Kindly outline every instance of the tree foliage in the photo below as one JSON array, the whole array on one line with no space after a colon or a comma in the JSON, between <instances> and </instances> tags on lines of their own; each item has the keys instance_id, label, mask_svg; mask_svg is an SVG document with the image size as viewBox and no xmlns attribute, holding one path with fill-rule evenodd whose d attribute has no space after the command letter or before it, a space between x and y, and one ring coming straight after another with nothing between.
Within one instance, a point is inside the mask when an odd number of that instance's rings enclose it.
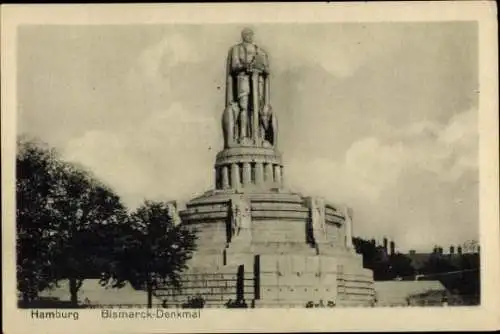
<instances>
[{"instance_id":1,"label":"tree foliage","mask_svg":"<svg viewBox=\"0 0 500 334\"><path fill-rule=\"evenodd\" d=\"M200 295L196 295L196 296L188 298L188 301L182 304L182 308L204 308L206 302L204 298Z\"/></svg>"},{"instance_id":2,"label":"tree foliage","mask_svg":"<svg viewBox=\"0 0 500 334\"><path fill-rule=\"evenodd\" d=\"M101 281L103 285L108 284L114 287L120 287L127 281L137 288L145 289L148 293L148 307L152 307L152 295L154 290L163 288L167 285L176 288L181 287L181 272L187 268L186 262L190 259L195 248L196 234L182 225L175 225L168 204L161 202L145 201L136 211L131 214L128 223L122 226L121 230L117 233L114 252L115 256L112 263L112 270L105 275Z\"/></svg>"},{"instance_id":3,"label":"tree foliage","mask_svg":"<svg viewBox=\"0 0 500 334\"><path fill-rule=\"evenodd\" d=\"M353 242L357 252L363 256L363 267L373 270L375 281L396 279L411 280L417 279L430 280L438 280L452 293L460 296L464 303L475 305L479 303L480 295L480 265L479 246L477 242L473 241L469 241L462 246L462 249L470 251L472 253L454 254L441 254L442 247L436 246L434 252L429 255L423 265L415 268L410 258L406 255L398 253L392 254L387 254L384 248L376 245L374 241L357 238L353 238Z\"/></svg>"},{"instance_id":4,"label":"tree foliage","mask_svg":"<svg viewBox=\"0 0 500 334\"><path fill-rule=\"evenodd\" d=\"M243 300L238 299L234 300L230 299L225 303L226 308L248 308L248 307L247 303Z\"/></svg>"},{"instance_id":5,"label":"tree foliage","mask_svg":"<svg viewBox=\"0 0 500 334\"><path fill-rule=\"evenodd\" d=\"M389 256L389 275L391 278L412 279L415 274L415 269L412 265L412 261L409 257L405 255L400 253L396 253Z\"/></svg>"},{"instance_id":6,"label":"tree foliage","mask_svg":"<svg viewBox=\"0 0 500 334\"><path fill-rule=\"evenodd\" d=\"M111 250L109 246L110 233L119 225L125 223L127 215L125 208L121 203L119 197L110 189L86 171L73 165L65 164L61 173L59 191L54 201L54 212L58 223L59 233L55 234L57 244L55 256L55 261L58 277L67 278L70 284L70 292L72 303L77 304L77 293L82 284L84 279L89 278L89 274L97 274L97 270L107 271L105 264L111 255Z\"/></svg>"},{"instance_id":7,"label":"tree foliage","mask_svg":"<svg viewBox=\"0 0 500 334\"><path fill-rule=\"evenodd\" d=\"M420 273L429 277L431 277L436 274L446 273L456 271L460 269L452 263L449 258L445 257L438 253L432 253L424 264L422 268L420 269Z\"/></svg>"},{"instance_id":8,"label":"tree foliage","mask_svg":"<svg viewBox=\"0 0 500 334\"><path fill-rule=\"evenodd\" d=\"M439 280L447 289L455 294L460 295L464 303L474 305L479 304L480 300L480 257L478 253L473 253L457 254L453 256L434 253L428 259L421 270L424 275L423 279L428 280Z\"/></svg>"},{"instance_id":9,"label":"tree foliage","mask_svg":"<svg viewBox=\"0 0 500 334\"><path fill-rule=\"evenodd\" d=\"M107 244L109 232L126 219L126 211L119 198L106 186L81 167L61 160L53 149L49 149L43 143L21 138L18 142L19 148L17 158L17 259L18 288L26 302L36 297L39 291L52 286L62 279L69 279L71 302L75 307L78 302L77 293L84 279L89 277L89 272L97 270L105 270L104 265L109 255Z\"/></svg>"},{"instance_id":10,"label":"tree foliage","mask_svg":"<svg viewBox=\"0 0 500 334\"><path fill-rule=\"evenodd\" d=\"M390 280L398 278L410 278L415 272L410 259L406 255L399 253L391 254L387 254L384 248L378 246L372 241L366 240L356 237L352 239L357 253L362 254L363 258L363 266L374 271L374 280Z\"/></svg>"},{"instance_id":11,"label":"tree foliage","mask_svg":"<svg viewBox=\"0 0 500 334\"><path fill-rule=\"evenodd\" d=\"M56 280L53 271L53 262L52 253L55 246L53 236L57 231L57 224L53 218L52 203L51 199L56 190L58 164L56 152L50 149L41 143L23 138L18 138L18 152L16 162L16 232L17 287L25 304L38 296L39 291L54 286Z\"/></svg>"}]
</instances>

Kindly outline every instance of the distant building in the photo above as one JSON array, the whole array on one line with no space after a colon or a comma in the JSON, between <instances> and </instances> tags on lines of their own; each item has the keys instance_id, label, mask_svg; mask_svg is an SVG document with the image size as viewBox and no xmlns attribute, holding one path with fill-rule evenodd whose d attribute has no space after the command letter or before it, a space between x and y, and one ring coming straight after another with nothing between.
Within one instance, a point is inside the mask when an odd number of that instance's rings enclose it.
<instances>
[{"instance_id":1,"label":"distant building","mask_svg":"<svg viewBox=\"0 0 500 334\"><path fill-rule=\"evenodd\" d=\"M479 254L480 249L479 246L475 247L470 247L465 253L462 246L457 246L451 245L448 252L445 253L442 247L435 246L432 252L424 253L418 253L414 250L411 250L405 255L409 257L412 262L412 266L419 272L424 266L431 256L440 256L444 258L449 259L452 265L459 267L462 255L469 254ZM457 250L457 252L454 251Z\"/></svg>"},{"instance_id":2,"label":"distant building","mask_svg":"<svg viewBox=\"0 0 500 334\"><path fill-rule=\"evenodd\" d=\"M453 298L450 293L440 281L380 281L378 282L374 282L377 300L376 306L394 307L401 306L442 306L447 304L448 300Z\"/></svg>"}]
</instances>

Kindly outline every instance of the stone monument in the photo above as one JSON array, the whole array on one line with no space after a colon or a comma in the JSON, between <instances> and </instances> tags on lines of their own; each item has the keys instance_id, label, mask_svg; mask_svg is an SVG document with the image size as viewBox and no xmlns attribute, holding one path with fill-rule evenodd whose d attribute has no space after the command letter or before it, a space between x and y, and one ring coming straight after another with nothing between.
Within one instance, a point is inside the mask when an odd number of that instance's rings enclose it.
<instances>
[{"instance_id":1,"label":"stone monument","mask_svg":"<svg viewBox=\"0 0 500 334\"><path fill-rule=\"evenodd\" d=\"M157 290L157 296L164 296L166 306L178 306L194 297L203 297L206 307L224 307L235 302L251 307L304 307L313 305L336 306L368 306L374 303L373 275L371 271L362 267L362 256L356 253L352 244L352 213L348 207L334 204L317 197L308 197L289 191L285 185L284 168L277 144L278 132L276 115L271 108L270 93L271 70L266 51L253 42L253 30L243 29L241 42L230 48L226 64L226 101L222 117L222 130L224 138L224 149L217 154L215 161L215 184L213 189L190 201L178 212L182 222L198 234L198 249L190 261L180 290Z\"/></svg>"}]
</instances>

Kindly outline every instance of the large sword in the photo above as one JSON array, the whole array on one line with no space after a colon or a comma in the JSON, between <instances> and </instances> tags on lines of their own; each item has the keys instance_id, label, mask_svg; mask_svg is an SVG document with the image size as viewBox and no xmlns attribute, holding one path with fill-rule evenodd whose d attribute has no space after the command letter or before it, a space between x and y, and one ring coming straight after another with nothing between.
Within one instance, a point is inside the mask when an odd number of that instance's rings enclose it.
<instances>
[{"instance_id":1,"label":"large sword","mask_svg":"<svg viewBox=\"0 0 500 334\"><path fill-rule=\"evenodd\" d=\"M259 109L258 86L258 72L253 72L252 75L252 105L253 109L252 114L252 137L255 145L257 145L258 141L259 118L258 117Z\"/></svg>"}]
</instances>

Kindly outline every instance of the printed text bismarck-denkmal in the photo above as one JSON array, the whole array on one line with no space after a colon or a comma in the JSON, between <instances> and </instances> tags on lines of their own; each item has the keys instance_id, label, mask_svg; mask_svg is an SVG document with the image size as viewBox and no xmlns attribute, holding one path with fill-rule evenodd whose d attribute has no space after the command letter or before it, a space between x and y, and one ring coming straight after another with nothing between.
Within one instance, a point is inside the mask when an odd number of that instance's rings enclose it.
<instances>
[{"instance_id":1,"label":"printed text bismarck-denkmal","mask_svg":"<svg viewBox=\"0 0 500 334\"><path fill-rule=\"evenodd\" d=\"M138 311L124 310L105 309L101 310L101 319L199 319L201 315L201 310L193 310L189 311L184 309L174 310L161 309L151 310Z\"/></svg>"}]
</instances>

